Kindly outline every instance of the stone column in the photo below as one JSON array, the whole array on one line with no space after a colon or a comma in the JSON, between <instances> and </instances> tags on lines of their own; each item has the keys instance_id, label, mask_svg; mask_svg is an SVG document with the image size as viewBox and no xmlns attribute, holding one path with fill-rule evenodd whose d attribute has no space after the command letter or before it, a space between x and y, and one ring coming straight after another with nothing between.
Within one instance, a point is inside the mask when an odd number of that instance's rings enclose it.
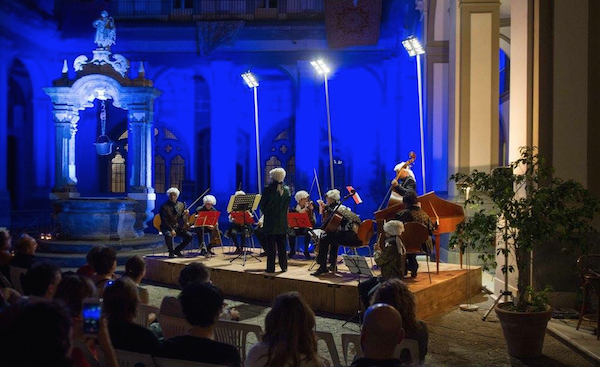
<instances>
[{"instance_id":1,"label":"stone column","mask_svg":"<svg viewBox=\"0 0 600 367\"><path fill-rule=\"evenodd\" d=\"M450 172L468 172L474 169L488 171L499 164L499 71L498 67L499 43L499 0L456 0L456 24L454 61L454 119L449 127L452 131L449 149L449 158Z\"/></svg>"},{"instance_id":2,"label":"stone column","mask_svg":"<svg viewBox=\"0 0 600 367\"><path fill-rule=\"evenodd\" d=\"M11 59L10 55L6 55L0 59L0 146L2 147L0 150L0 227L9 227L11 222L10 213L11 204L10 195L7 188L7 171L8 167L7 160L7 126L8 108L7 104L8 92L8 70L10 66L7 61ZM9 43L2 40L0 46L3 50L7 50Z\"/></svg>"},{"instance_id":3,"label":"stone column","mask_svg":"<svg viewBox=\"0 0 600 367\"><path fill-rule=\"evenodd\" d=\"M153 217L152 211L154 210L156 197L152 184L153 172L153 106L154 100L159 94L158 90L151 88L149 95L145 93L143 94L144 101L136 102L127 104L129 108L128 119L129 123L128 140L127 171L129 175L129 190L128 197L137 201L137 204L135 208L136 216L134 227L139 236L143 235L144 230L147 226L146 222Z\"/></svg>"},{"instance_id":4,"label":"stone column","mask_svg":"<svg viewBox=\"0 0 600 367\"><path fill-rule=\"evenodd\" d=\"M77 131L77 123L79 119L78 111L71 108L63 109L57 108L58 106L54 105L53 116L54 114L55 138L55 181L54 186L50 195L51 199L62 199L79 196L76 187L77 183L75 155L75 135Z\"/></svg>"}]
</instances>

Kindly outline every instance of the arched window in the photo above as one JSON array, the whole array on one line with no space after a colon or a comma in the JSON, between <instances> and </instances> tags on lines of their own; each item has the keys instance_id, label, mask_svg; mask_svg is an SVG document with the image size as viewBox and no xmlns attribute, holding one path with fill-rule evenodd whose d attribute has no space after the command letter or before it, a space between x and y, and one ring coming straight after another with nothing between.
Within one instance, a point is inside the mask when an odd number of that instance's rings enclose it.
<instances>
[{"instance_id":1,"label":"arched window","mask_svg":"<svg viewBox=\"0 0 600 367\"><path fill-rule=\"evenodd\" d=\"M166 182L166 175L165 160L160 155L156 155L155 158L154 168L155 188L155 192L160 193L164 193L166 190L165 186Z\"/></svg>"},{"instance_id":2,"label":"arched window","mask_svg":"<svg viewBox=\"0 0 600 367\"><path fill-rule=\"evenodd\" d=\"M182 188L182 182L185 178L185 162L183 158L179 155L178 155L170 161L170 187L177 187L180 191Z\"/></svg>"},{"instance_id":3,"label":"arched window","mask_svg":"<svg viewBox=\"0 0 600 367\"><path fill-rule=\"evenodd\" d=\"M270 182L270 177L269 172L273 169L279 167L281 167L281 161L274 156L271 156L267 161L265 167L265 178L264 183L267 184Z\"/></svg>"},{"instance_id":4,"label":"arched window","mask_svg":"<svg viewBox=\"0 0 600 367\"><path fill-rule=\"evenodd\" d=\"M120 193L125 192L125 160L120 153L116 152L115 157L111 161L111 170L110 174L111 180L111 192L116 193Z\"/></svg>"}]
</instances>

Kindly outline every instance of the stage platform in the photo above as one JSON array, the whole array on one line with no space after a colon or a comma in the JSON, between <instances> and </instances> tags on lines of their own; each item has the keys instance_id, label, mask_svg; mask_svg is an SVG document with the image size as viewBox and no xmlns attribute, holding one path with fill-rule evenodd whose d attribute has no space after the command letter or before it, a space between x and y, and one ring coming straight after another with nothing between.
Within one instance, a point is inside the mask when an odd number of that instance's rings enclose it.
<instances>
[{"instance_id":1,"label":"stage platform","mask_svg":"<svg viewBox=\"0 0 600 367\"><path fill-rule=\"evenodd\" d=\"M223 290L225 294L255 300L270 302L279 294L290 291L298 291L304 296L314 310L339 314L352 315L357 311L358 303L357 277L351 274L344 264L338 264L338 273L324 275L320 277L311 276L309 268L313 261L306 260L301 256L288 262L288 272L269 274L264 271L266 267L266 257L259 257L260 262L253 258L248 258L244 267L241 259L230 262L235 256L231 253L222 253L221 248L215 248L216 257L207 258L189 253L187 257L170 259L164 255L146 255L147 272L145 279L171 285L178 285L177 281L179 273L184 266L193 262L202 262L212 270L211 281ZM404 279L416 296L418 318L423 319L441 313L453 306L464 302L467 298L467 277L470 277L470 295L480 294L482 284L481 267L472 267L468 273L458 265L440 263L440 274L435 274L435 262L430 263L432 283L430 285L426 262L419 262L419 272L417 277ZM380 274L376 269L375 274Z\"/></svg>"}]
</instances>

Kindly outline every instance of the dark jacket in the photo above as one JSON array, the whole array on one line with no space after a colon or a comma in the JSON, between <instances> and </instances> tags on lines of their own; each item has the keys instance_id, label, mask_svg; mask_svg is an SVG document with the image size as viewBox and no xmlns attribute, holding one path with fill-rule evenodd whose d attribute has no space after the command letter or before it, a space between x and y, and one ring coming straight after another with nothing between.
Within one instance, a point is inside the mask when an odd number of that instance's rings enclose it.
<instances>
[{"instance_id":1,"label":"dark jacket","mask_svg":"<svg viewBox=\"0 0 600 367\"><path fill-rule=\"evenodd\" d=\"M265 235L286 235L288 228L287 215L291 196L289 188L287 185L282 184L283 193L281 194L277 191L278 182L273 182L268 186L266 187L260 201L260 208L264 215L264 224L263 226Z\"/></svg>"},{"instance_id":2,"label":"dark jacket","mask_svg":"<svg viewBox=\"0 0 600 367\"><path fill-rule=\"evenodd\" d=\"M407 176L404 180L399 180L398 182L398 186L393 187L394 191L402 196L404 196L410 192L416 192L416 182L411 176Z\"/></svg>"},{"instance_id":3,"label":"dark jacket","mask_svg":"<svg viewBox=\"0 0 600 367\"><path fill-rule=\"evenodd\" d=\"M177 201L179 202L174 203L169 200L164 204L160 207L161 227L161 231L163 232L181 229L181 222L183 218L183 213L186 209L184 203Z\"/></svg>"}]
</instances>

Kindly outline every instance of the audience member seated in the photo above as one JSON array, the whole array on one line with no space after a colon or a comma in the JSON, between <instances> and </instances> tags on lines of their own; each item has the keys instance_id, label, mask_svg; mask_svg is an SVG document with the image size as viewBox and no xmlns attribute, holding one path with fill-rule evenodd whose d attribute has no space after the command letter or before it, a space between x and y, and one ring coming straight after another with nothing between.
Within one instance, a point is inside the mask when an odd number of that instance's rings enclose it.
<instances>
[{"instance_id":1,"label":"audience member seated","mask_svg":"<svg viewBox=\"0 0 600 367\"><path fill-rule=\"evenodd\" d=\"M142 304L149 304L149 294L147 289L142 287L140 284L146 273L146 268L145 261L141 257L136 255L128 259L125 266L125 272L124 276L128 277L136 284L139 298Z\"/></svg>"},{"instance_id":2,"label":"audience member seated","mask_svg":"<svg viewBox=\"0 0 600 367\"><path fill-rule=\"evenodd\" d=\"M70 356L71 344L71 319L65 308L58 304L46 301L41 301L32 304L16 306L23 309L13 309L13 318L8 326L3 342L6 349L2 357L2 366L51 366L62 367L73 366Z\"/></svg>"},{"instance_id":3,"label":"audience member seated","mask_svg":"<svg viewBox=\"0 0 600 367\"><path fill-rule=\"evenodd\" d=\"M396 346L402 342L404 334L402 318L399 312L394 308L385 304L378 303L369 307L364 314L363 323L360 339L362 349L364 357L356 360L350 367L401 367L400 360L394 357Z\"/></svg>"},{"instance_id":4,"label":"audience member seated","mask_svg":"<svg viewBox=\"0 0 600 367\"><path fill-rule=\"evenodd\" d=\"M181 289L183 289L189 284L197 282L206 283L210 283L210 269L201 263L190 263L180 271L178 281ZM160 315L165 315L182 318L185 318L182 309L180 301L177 297L169 296L165 296L162 301L160 308ZM239 312L233 308L225 309L220 318L224 320L239 320L240 316Z\"/></svg>"},{"instance_id":5,"label":"audience member seated","mask_svg":"<svg viewBox=\"0 0 600 367\"><path fill-rule=\"evenodd\" d=\"M186 285L180 296L181 305L186 319L192 326L188 335L174 337L164 342L161 357L187 360L220 365L235 366L241 366L240 355L234 346L214 341L214 328L222 311L224 298L222 292L213 284L198 282Z\"/></svg>"},{"instance_id":6,"label":"audience member seated","mask_svg":"<svg viewBox=\"0 0 600 367\"><path fill-rule=\"evenodd\" d=\"M44 299L51 300L54 296L58 286L62 278L60 268L50 263L36 263L29 269L24 278L24 291L27 296L28 303L37 302Z\"/></svg>"},{"instance_id":7,"label":"audience member seated","mask_svg":"<svg viewBox=\"0 0 600 367\"><path fill-rule=\"evenodd\" d=\"M277 367L281 366L316 367L328 366L328 362L317 355L317 340L313 331L316 323L315 315L301 295L297 292L289 292L278 296L274 301L272 309L268 313L265 320L265 333L261 342L252 347L244 364L245 367Z\"/></svg>"},{"instance_id":8,"label":"audience member seated","mask_svg":"<svg viewBox=\"0 0 600 367\"><path fill-rule=\"evenodd\" d=\"M10 278L9 273L9 265L12 260L12 254L10 253L11 243L12 239L9 232L6 228L0 228L0 273L8 279Z\"/></svg>"},{"instance_id":9,"label":"audience member seated","mask_svg":"<svg viewBox=\"0 0 600 367\"><path fill-rule=\"evenodd\" d=\"M86 255L86 259L87 263L79 268L76 272L77 275L83 276L91 278L94 276L95 272L93 265L93 258L105 247L101 245L96 245L91 248Z\"/></svg>"},{"instance_id":10,"label":"audience member seated","mask_svg":"<svg viewBox=\"0 0 600 367\"><path fill-rule=\"evenodd\" d=\"M70 275L64 275L61 281L58 285L56 292L53 299L67 306L73 320L81 319L82 315L83 301L87 298L97 298L97 290L91 279L74 274Z\"/></svg>"},{"instance_id":11,"label":"audience member seated","mask_svg":"<svg viewBox=\"0 0 600 367\"><path fill-rule=\"evenodd\" d=\"M104 301L103 305L103 309L108 318L110 337L115 348L145 354L149 354L154 355L160 348L160 343L156 337L149 329L134 323L134 321L139 303L137 292L137 288L134 282L127 277L123 277L116 280L111 284L106 286L103 297Z\"/></svg>"},{"instance_id":12,"label":"audience member seated","mask_svg":"<svg viewBox=\"0 0 600 367\"><path fill-rule=\"evenodd\" d=\"M396 279L392 279L383 283L374 294L372 299L372 303L384 303L390 305L400 312L405 332L405 338L416 340L419 345L420 363L423 363L427 353L428 339L428 330L426 324L422 321L416 319L416 304L414 295L403 281ZM402 363L408 363L412 361L410 354L407 350L404 350L401 356Z\"/></svg>"},{"instance_id":13,"label":"audience member seated","mask_svg":"<svg viewBox=\"0 0 600 367\"><path fill-rule=\"evenodd\" d=\"M34 238L26 234L22 234L17 240L14 246L14 256L11 261L9 266L13 266L28 269L32 266L35 261L35 257L34 255L37 249L38 244Z\"/></svg>"},{"instance_id":14,"label":"audience member seated","mask_svg":"<svg viewBox=\"0 0 600 367\"><path fill-rule=\"evenodd\" d=\"M117 266L117 262L116 260L117 256L116 252L113 248L104 246L92 258L92 265L96 274L91 278L98 289L100 298L102 297L105 286L112 280L115 278L114 273Z\"/></svg>"}]
</instances>

